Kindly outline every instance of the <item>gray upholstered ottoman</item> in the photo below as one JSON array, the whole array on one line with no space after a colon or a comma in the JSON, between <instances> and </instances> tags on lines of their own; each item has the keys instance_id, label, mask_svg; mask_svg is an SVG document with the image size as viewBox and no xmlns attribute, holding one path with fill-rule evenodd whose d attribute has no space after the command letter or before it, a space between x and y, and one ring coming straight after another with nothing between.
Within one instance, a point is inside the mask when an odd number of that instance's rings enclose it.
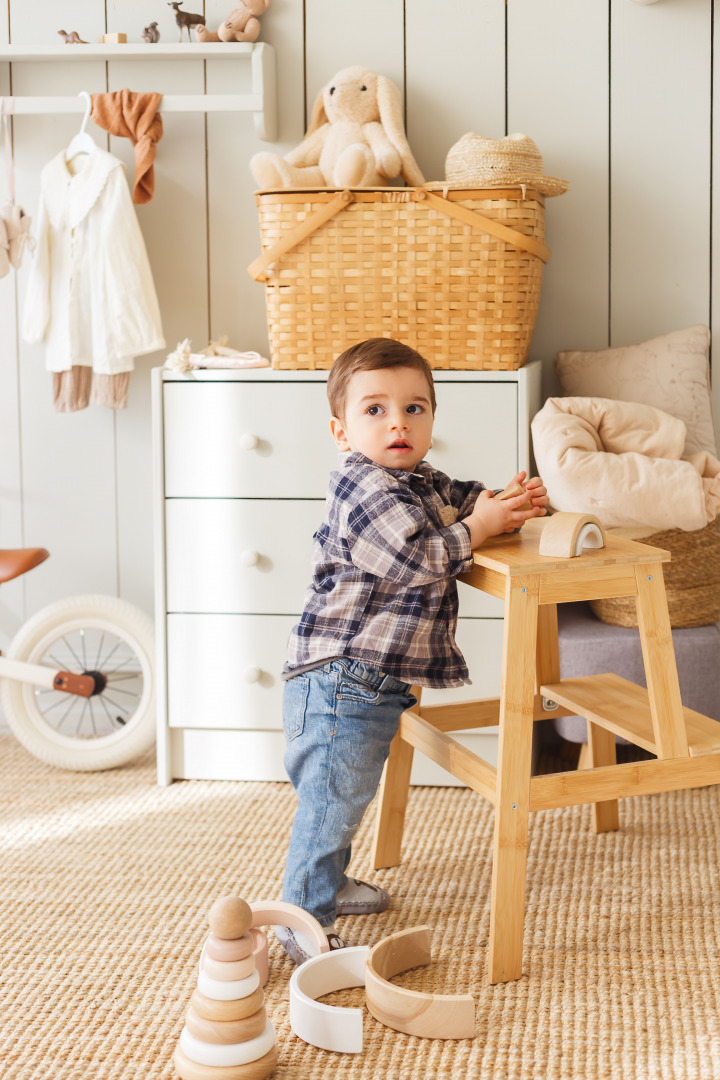
<instances>
[{"instance_id":1,"label":"gray upholstered ottoman","mask_svg":"<svg viewBox=\"0 0 720 1080\"><path fill-rule=\"evenodd\" d=\"M605 624L594 616L588 603L558 604L559 655L561 679L612 672L642 686L646 686L639 634L638 630ZM713 624L706 626L672 630L682 702L684 706L720 721L720 630ZM577 716L555 718L556 731L570 742L586 742L586 719Z\"/></svg>"}]
</instances>

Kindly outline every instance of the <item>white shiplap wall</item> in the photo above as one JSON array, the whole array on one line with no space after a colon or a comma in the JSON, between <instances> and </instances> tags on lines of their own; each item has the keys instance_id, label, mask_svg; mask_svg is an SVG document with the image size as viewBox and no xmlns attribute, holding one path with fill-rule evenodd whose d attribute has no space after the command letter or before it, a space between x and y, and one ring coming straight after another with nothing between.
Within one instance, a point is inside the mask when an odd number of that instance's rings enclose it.
<instances>
[{"instance_id":1,"label":"white shiplap wall","mask_svg":"<svg viewBox=\"0 0 720 1080\"><path fill-rule=\"evenodd\" d=\"M392 78L405 92L408 135L425 176L439 179L448 147L468 129L498 138L507 131L526 131L540 144L548 172L571 179L571 193L547 203L548 244L552 250L531 355L545 362L547 391L553 390L552 358L557 349L626 343L709 318L718 308L720 274L711 274L712 0L662 0L650 7L623 0L460 0L275 0L263 18L262 37L277 50L280 153L297 144L318 89L341 67L360 62ZM41 348L22 344L17 327L26 271L0 280L0 546L47 545L51 561L0 591L0 648L28 615L54 598L82 591L114 592L152 611L150 372L163 355L141 358L132 379L129 407L123 414L94 409L71 415L54 414ZM260 246L248 159L261 148L250 115L172 115L166 115L157 161L155 199L137 210L155 275L168 345L189 336L198 347L226 332L234 346L268 351L262 290L245 272ZM12 65L14 94L120 89L197 92L235 88L244 71L195 60L153 63L149 46L147 61ZM157 17L165 43L178 40L172 14L165 3L134 0L10 0L0 6L0 44L55 44L60 26L93 41L104 30L124 30L136 42L144 25ZM37 204L39 170L78 130L76 117L21 117L14 124L18 198L31 213ZM95 138L132 167L132 146L95 129ZM210 27L217 24L231 5L221 0L206 0L203 9ZM8 65L0 64L0 94L10 90Z\"/></svg>"}]
</instances>

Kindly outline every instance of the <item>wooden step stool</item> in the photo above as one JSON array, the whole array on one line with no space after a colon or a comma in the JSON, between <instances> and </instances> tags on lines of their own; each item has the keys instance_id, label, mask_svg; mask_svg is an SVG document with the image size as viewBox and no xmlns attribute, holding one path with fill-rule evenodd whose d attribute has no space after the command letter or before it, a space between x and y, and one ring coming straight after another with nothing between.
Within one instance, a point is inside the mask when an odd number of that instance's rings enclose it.
<instances>
[{"instance_id":1,"label":"wooden step stool","mask_svg":"<svg viewBox=\"0 0 720 1080\"><path fill-rule=\"evenodd\" d=\"M539 539L547 519L531 519L518 534L494 538L473 553L474 567L459 580L505 600L501 698L422 707L404 713L387 762L380 791L373 855L375 869L399 864L413 752L418 749L495 805L490 937L488 969L491 984L521 977L528 827L530 811L592 802L594 827L597 832L618 828L618 798L720 783L720 723L681 705L661 563L670 559L667 551L608 534L605 546L568 559L539 556ZM648 690L612 674L560 680L556 604L586 599L635 595ZM588 719L589 769L531 777L532 721L574 714ZM458 743L447 732L500 724L497 769ZM617 765L614 734L650 750L658 759Z\"/></svg>"}]
</instances>

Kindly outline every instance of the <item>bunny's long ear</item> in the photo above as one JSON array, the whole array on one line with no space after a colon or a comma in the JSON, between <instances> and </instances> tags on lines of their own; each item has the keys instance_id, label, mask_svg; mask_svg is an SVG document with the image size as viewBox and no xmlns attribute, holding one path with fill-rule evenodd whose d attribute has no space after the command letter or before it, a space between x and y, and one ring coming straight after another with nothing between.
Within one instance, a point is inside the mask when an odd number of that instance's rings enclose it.
<instances>
[{"instance_id":1,"label":"bunny's long ear","mask_svg":"<svg viewBox=\"0 0 720 1080\"><path fill-rule=\"evenodd\" d=\"M392 81L383 76L377 75L377 99L381 124L388 138L400 155L402 163L402 176L410 186L420 186L424 184L424 178L416 162L408 144L404 127L400 92Z\"/></svg>"},{"instance_id":2,"label":"bunny's long ear","mask_svg":"<svg viewBox=\"0 0 720 1080\"><path fill-rule=\"evenodd\" d=\"M314 103L308 128L305 134L306 138L316 130L329 121L324 107L324 94L329 84L326 84L320 91Z\"/></svg>"}]
</instances>

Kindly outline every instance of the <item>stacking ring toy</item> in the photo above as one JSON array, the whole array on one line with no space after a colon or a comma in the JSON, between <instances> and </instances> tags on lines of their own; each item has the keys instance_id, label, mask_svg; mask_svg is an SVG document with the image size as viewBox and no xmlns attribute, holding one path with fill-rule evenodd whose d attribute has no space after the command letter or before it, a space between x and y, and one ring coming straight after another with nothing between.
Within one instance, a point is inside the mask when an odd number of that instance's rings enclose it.
<instances>
[{"instance_id":1,"label":"stacking ring toy","mask_svg":"<svg viewBox=\"0 0 720 1080\"><path fill-rule=\"evenodd\" d=\"M204 1042L194 1037L184 1028L180 1036L179 1045L185 1055L197 1064L215 1067L225 1067L243 1065L258 1060L270 1051L275 1044L275 1028L268 1019L261 1035L243 1042L232 1044L217 1044Z\"/></svg>"},{"instance_id":2,"label":"stacking ring toy","mask_svg":"<svg viewBox=\"0 0 720 1080\"><path fill-rule=\"evenodd\" d=\"M250 995L260 986L260 980L257 970L253 971L251 975L243 979L230 981L223 981L212 978L201 968L198 974L197 983L197 988L202 995L215 1000L224 1001L241 999Z\"/></svg>"}]
</instances>

